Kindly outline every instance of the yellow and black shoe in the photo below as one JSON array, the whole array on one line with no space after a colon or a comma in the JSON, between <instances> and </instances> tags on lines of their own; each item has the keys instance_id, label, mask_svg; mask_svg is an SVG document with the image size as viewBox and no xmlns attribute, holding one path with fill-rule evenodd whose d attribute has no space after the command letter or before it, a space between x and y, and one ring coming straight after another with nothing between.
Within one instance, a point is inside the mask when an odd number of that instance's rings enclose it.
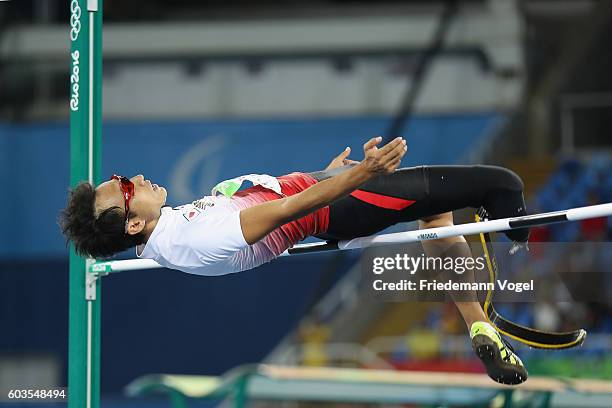
<instances>
[{"instance_id":1,"label":"yellow and black shoe","mask_svg":"<svg viewBox=\"0 0 612 408\"><path fill-rule=\"evenodd\" d=\"M519 384L527 380L528 373L519 357L515 354L511 345L487 322L474 322L471 327L470 334L473 349L486 368L488 375L495 381L502 384L513 385Z\"/></svg>"}]
</instances>

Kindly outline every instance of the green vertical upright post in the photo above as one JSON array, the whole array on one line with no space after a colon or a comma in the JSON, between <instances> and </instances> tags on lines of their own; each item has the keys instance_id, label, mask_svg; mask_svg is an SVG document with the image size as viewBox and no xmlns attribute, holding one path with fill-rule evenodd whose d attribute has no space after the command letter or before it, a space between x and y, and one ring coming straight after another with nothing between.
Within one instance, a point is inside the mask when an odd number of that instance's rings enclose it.
<instances>
[{"instance_id":1,"label":"green vertical upright post","mask_svg":"<svg viewBox=\"0 0 612 408\"><path fill-rule=\"evenodd\" d=\"M102 42L103 0L70 0L70 11L69 34L71 46L70 95L70 121L71 149L70 182L73 187L83 180L97 184L100 180L101 156L102 80ZM100 360L100 280L93 281L86 298L86 268L87 260L77 255L71 246L70 253L69 292L69 341L68 374L68 408L99 408Z\"/></svg>"}]
</instances>

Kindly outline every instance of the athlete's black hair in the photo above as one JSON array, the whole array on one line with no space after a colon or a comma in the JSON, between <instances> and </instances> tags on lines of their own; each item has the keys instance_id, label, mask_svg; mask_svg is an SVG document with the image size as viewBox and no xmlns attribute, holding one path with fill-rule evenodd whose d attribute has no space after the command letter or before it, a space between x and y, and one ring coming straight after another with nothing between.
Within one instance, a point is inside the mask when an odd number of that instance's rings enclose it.
<instances>
[{"instance_id":1,"label":"athlete's black hair","mask_svg":"<svg viewBox=\"0 0 612 408\"><path fill-rule=\"evenodd\" d=\"M87 182L82 182L69 192L69 197L67 206L60 214L59 224L68 241L72 241L77 253L95 258L107 258L117 253L135 246L144 243L144 234L129 235L125 233L125 215L123 209L119 207L111 207L104 210L96 218L95 213L95 205L96 191L93 185Z\"/></svg>"}]
</instances>

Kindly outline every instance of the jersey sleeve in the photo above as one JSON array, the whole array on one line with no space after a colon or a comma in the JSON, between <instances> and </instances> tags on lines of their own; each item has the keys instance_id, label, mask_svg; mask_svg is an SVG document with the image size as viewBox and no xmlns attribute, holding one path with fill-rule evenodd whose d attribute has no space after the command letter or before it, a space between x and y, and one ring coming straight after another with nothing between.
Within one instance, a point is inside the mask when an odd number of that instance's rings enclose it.
<instances>
[{"instance_id":1,"label":"jersey sleeve","mask_svg":"<svg viewBox=\"0 0 612 408\"><path fill-rule=\"evenodd\" d=\"M181 239L190 248L193 255L197 257L200 265L213 265L225 260L249 245L244 238L240 222L240 211L233 211L225 214L215 214L214 216L204 215L201 222L195 223L185 230L185 234Z\"/></svg>"}]
</instances>

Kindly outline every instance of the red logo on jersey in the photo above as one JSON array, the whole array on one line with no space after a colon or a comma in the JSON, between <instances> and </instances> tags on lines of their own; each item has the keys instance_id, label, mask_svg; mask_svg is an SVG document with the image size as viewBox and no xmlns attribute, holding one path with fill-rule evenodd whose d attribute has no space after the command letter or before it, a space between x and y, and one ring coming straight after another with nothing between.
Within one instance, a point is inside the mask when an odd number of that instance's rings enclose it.
<instances>
[{"instance_id":1,"label":"red logo on jersey","mask_svg":"<svg viewBox=\"0 0 612 408\"><path fill-rule=\"evenodd\" d=\"M193 208L189 208L183 212L183 214L184 218L188 221L191 221L195 219L199 214L200 216L200 210L196 207L191 207Z\"/></svg>"}]
</instances>

